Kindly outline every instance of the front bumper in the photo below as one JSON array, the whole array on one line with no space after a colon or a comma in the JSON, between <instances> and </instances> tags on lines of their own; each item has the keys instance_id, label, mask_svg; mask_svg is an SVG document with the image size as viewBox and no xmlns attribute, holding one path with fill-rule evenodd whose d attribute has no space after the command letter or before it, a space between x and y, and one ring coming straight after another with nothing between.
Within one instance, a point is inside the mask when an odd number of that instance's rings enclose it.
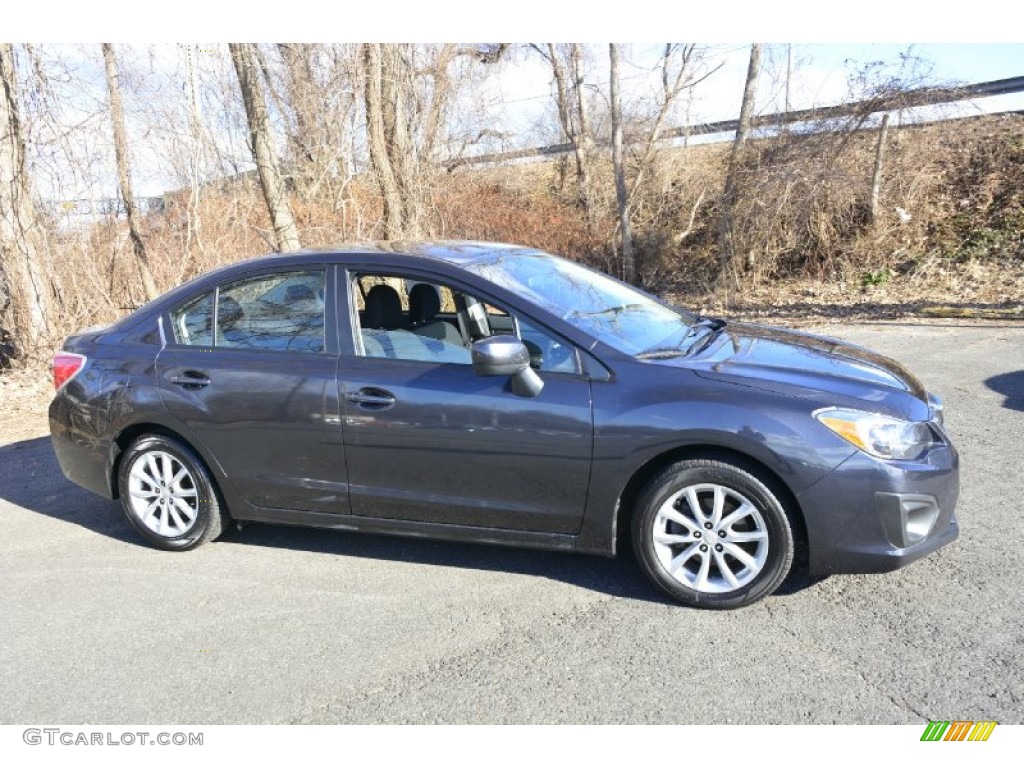
<instances>
[{"instance_id":1,"label":"front bumper","mask_svg":"<svg viewBox=\"0 0 1024 768\"><path fill-rule=\"evenodd\" d=\"M859 451L798 496L806 524L809 548L809 569L812 574L867 573L895 570L931 553L956 539L960 530L954 513L959 491L959 458L953 446L946 444L931 449L921 460L913 462L890 462L877 460Z\"/></svg>"}]
</instances>

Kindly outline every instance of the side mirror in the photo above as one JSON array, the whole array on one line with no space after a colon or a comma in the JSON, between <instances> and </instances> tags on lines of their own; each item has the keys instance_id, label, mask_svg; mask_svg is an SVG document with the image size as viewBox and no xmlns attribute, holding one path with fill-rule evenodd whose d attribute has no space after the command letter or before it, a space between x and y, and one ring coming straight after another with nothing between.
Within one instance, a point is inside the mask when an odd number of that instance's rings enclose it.
<instances>
[{"instance_id":1,"label":"side mirror","mask_svg":"<svg viewBox=\"0 0 1024 768\"><path fill-rule=\"evenodd\" d=\"M544 358L543 352L539 345L531 341L523 340L523 343L526 347L530 356L530 367L536 370L540 370L543 368Z\"/></svg>"},{"instance_id":2,"label":"side mirror","mask_svg":"<svg viewBox=\"0 0 1024 768\"><path fill-rule=\"evenodd\" d=\"M473 343L471 350L474 372L479 376L510 376L513 394L524 397L536 397L543 390L544 382L530 366L531 357L527 348L518 337L507 335L502 335L484 338Z\"/></svg>"}]
</instances>

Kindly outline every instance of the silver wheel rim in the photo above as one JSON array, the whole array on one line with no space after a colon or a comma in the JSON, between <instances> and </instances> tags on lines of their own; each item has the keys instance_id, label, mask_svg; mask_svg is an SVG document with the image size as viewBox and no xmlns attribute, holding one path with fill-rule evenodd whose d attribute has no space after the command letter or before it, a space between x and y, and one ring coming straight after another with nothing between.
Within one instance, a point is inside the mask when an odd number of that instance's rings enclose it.
<instances>
[{"instance_id":1,"label":"silver wheel rim","mask_svg":"<svg viewBox=\"0 0 1024 768\"><path fill-rule=\"evenodd\" d=\"M721 593L730 592L750 584L764 569L769 549L769 538L766 523L760 511L748 498L731 488L716 484L707 483L688 486L670 496L659 509L653 523L653 546L657 559L668 574L685 587L704 593Z\"/></svg>"},{"instance_id":2,"label":"silver wheel rim","mask_svg":"<svg viewBox=\"0 0 1024 768\"><path fill-rule=\"evenodd\" d=\"M164 538L177 538L187 533L194 525L198 517L198 506L199 498L196 480L193 474L178 458L164 451L150 451L137 457L130 468L128 490L131 508L137 520L154 533Z\"/></svg>"}]
</instances>

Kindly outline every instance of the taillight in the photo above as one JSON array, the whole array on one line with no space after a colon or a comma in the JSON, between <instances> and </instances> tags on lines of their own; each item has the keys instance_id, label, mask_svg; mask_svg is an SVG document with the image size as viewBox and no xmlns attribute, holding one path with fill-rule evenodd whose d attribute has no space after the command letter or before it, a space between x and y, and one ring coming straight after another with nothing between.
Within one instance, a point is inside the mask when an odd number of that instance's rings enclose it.
<instances>
[{"instance_id":1,"label":"taillight","mask_svg":"<svg viewBox=\"0 0 1024 768\"><path fill-rule=\"evenodd\" d=\"M87 360L85 356L78 354L63 351L55 354L53 360L53 377L55 390L59 390L73 378L84 366Z\"/></svg>"}]
</instances>

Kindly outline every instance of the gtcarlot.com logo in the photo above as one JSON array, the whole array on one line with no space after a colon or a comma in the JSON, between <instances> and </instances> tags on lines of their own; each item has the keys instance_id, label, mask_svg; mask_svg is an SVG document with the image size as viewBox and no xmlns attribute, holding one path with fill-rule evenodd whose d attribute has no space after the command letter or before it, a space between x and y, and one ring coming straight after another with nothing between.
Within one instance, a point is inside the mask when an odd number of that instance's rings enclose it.
<instances>
[{"instance_id":1,"label":"gtcarlot.com logo","mask_svg":"<svg viewBox=\"0 0 1024 768\"><path fill-rule=\"evenodd\" d=\"M930 721L921 737L920 741L987 741L998 722L992 721Z\"/></svg>"},{"instance_id":2,"label":"gtcarlot.com logo","mask_svg":"<svg viewBox=\"0 0 1024 768\"><path fill-rule=\"evenodd\" d=\"M202 746L204 733L200 732L195 733L175 732L160 732L154 733L141 731L105 732L74 731L57 728L28 728L23 733L23 740L27 745L103 746Z\"/></svg>"}]
</instances>

